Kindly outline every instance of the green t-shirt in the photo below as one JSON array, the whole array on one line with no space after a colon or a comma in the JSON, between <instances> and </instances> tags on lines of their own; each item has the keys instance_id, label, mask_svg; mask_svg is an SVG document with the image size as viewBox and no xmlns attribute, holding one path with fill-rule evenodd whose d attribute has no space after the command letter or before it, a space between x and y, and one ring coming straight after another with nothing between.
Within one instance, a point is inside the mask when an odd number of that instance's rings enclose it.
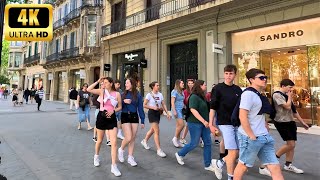
<instances>
[{"instance_id":1,"label":"green t-shirt","mask_svg":"<svg viewBox=\"0 0 320 180\"><path fill-rule=\"evenodd\" d=\"M190 110L192 108L198 111L199 113L202 117L204 119L207 121L209 121L209 110L207 101L206 101L200 97L194 94L192 94L189 99L189 106ZM203 123L200 121L190 112L190 115L188 119L187 120L188 122L199 123Z\"/></svg>"}]
</instances>

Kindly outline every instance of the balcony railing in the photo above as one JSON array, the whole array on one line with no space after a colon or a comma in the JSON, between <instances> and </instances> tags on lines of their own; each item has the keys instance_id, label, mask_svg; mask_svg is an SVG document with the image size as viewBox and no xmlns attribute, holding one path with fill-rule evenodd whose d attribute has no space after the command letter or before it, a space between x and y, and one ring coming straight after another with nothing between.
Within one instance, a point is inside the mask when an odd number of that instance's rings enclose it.
<instances>
[{"instance_id":1,"label":"balcony railing","mask_svg":"<svg viewBox=\"0 0 320 180\"><path fill-rule=\"evenodd\" d=\"M32 56L30 56L26 58L25 57L24 64L27 64L40 60L40 53L38 53Z\"/></svg>"},{"instance_id":2,"label":"balcony railing","mask_svg":"<svg viewBox=\"0 0 320 180\"><path fill-rule=\"evenodd\" d=\"M45 0L43 4L49 4L54 5L54 4L56 0Z\"/></svg>"},{"instance_id":3,"label":"balcony railing","mask_svg":"<svg viewBox=\"0 0 320 180\"><path fill-rule=\"evenodd\" d=\"M65 19L63 18L61 19L60 19L55 22L54 22L53 26L53 30L57 29L63 26L64 24L65 26Z\"/></svg>"},{"instance_id":4,"label":"balcony railing","mask_svg":"<svg viewBox=\"0 0 320 180\"><path fill-rule=\"evenodd\" d=\"M62 51L59 55L59 59L63 60L61 59L73 58L79 56L79 47L75 47L73 48L67 49Z\"/></svg>"},{"instance_id":5,"label":"balcony railing","mask_svg":"<svg viewBox=\"0 0 320 180\"><path fill-rule=\"evenodd\" d=\"M59 54L58 53L54 53L46 57L47 63L50 62L59 60Z\"/></svg>"},{"instance_id":6,"label":"balcony railing","mask_svg":"<svg viewBox=\"0 0 320 180\"><path fill-rule=\"evenodd\" d=\"M80 6L79 8L72 10L65 18L65 24L69 23L70 21L76 18L80 17L80 8L81 10Z\"/></svg>"},{"instance_id":7,"label":"balcony railing","mask_svg":"<svg viewBox=\"0 0 320 180\"><path fill-rule=\"evenodd\" d=\"M214 0L170 0L155 5L139 12L133 14L127 17L118 21L116 21L108 25L103 26L102 29L102 37L107 36L121 31L135 27L145 23L159 19L176 13L184 10L193 8L206 3L216 1Z\"/></svg>"},{"instance_id":8,"label":"balcony railing","mask_svg":"<svg viewBox=\"0 0 320 180\"><path fill-rule=\"evenodd\" d=\"M82 0L82 8L87 7L96 7L103 6L103 0Z\"/></svg>"}]
</instances>

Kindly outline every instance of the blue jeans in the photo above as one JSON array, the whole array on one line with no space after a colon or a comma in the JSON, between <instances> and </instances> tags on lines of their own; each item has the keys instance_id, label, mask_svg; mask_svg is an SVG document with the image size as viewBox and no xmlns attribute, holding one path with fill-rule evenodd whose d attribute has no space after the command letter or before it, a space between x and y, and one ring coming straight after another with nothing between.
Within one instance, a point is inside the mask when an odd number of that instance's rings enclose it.
<instances>
[{"instance_id":1,"label":"blue jeans","mask_svg":"<svg viewBox=\"0 0 320 180\"><path fill-rule=\"evenodd\" d=\"M188 153L197 147L198 147L200 139L200 137L201 137L204 143L204 148L203 152L204 162L205 167L206 167L210 166L211 162L211 145L212 143L210 133L211 133L209 128L207 128L201 123L194 123L188 122L188 126L190 134L191 140L188 144L183 147L178 153L178 155L183 157Z\"/></svg>"}]
</instances>

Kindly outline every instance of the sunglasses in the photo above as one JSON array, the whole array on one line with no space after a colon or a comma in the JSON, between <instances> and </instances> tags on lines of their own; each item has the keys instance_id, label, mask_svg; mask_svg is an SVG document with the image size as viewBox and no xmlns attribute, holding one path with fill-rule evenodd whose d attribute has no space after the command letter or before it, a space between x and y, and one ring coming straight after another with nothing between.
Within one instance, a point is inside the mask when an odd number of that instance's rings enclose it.
<instances>
[{"instance_id":1,"label":"sunglasses","mask_svg":"<svg viewBox=\"0 0 320 180\"><path fill-rule=\"evenodd\" d=\"M254 78L259 78L261 80L267 80L269 78L266 76L258 76L260 77L256 77Z\"/></svg>"}]
</instances>

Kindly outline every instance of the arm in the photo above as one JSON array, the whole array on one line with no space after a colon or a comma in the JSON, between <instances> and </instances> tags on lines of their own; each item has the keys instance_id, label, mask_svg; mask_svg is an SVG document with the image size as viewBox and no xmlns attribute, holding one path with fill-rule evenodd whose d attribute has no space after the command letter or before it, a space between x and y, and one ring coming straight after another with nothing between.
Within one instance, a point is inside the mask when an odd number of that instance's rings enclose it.
<instances>
[{"instance_id":1,"label":"arm","mask_svg":"<svg viewBox=\"0 0 320 180\"><path fill-rule=\"evenodd\" d=\"M114 111L117 112L121 111L122 107L122 101L121 96L119 92L117 92L116 95L118 103L117 109L116 107Z\"/></svg>"},{"instance_id":2,"label":"arm","mask_svg":"<svg viewBox=\"0 0 320 180\"><path fill-rule=\"evenodd\" d=\"M101 91L103 90L99 89L94 89L96 85L100 82L102 78L99 79L99 80L90 85L87 89L87 91L93 94L100 95L101 95Z\"/></svg>"},{"instance_id":3,"label":"arm","mask_svg":"<svg viewBox=\"0 0 320 180\"><path fill-rule=\"evenodd\" d=\"M298 112L296 113L294 113L293 116L299 120L306 130L310 129L309 128L308 124L306 124L299 114Z\"/></svg>"},{"instance_id":4,"label":"arm","mask_svg":"<svg viewBox=\"0 0 320 180\"><path fill-rule=\"evenodd\" d=\"M218 130L216 126L216 120L215 115L216 111L214 109L210 109L209 116L209 126L211 133L215 134Z\"/></svg>"},{"instance_id":5,"label":"arm","mask_svg":"<svg viewBox=\"0 0 320 180\"><path fill-rule=\"evenodd\" d=\"M285 97L284 97L279 93L274 93L273 98L273 99L277 104L282 106L284 108L288 110L290 110L291 109L292 97L291 93L288 93L288 100L286 101Z\"/></svg>"},{"instance_id":6,"label":"arm","mask_svg":"<svg viewBox=\"0 0 320 180\"><path fill-rule=\"evenodd\" d=\"M240 108L239 112L239 116L241 124L242 127L248 136L251 140L256 140L256 137L253 132L249 123L248 118L248 110Z\"/></svg>"},{"instance_id":7,"label":"arm","mask_svg":"<svg viewBox=\"0 0 320 180\"><path fill-rule=\"evenodd\" d=\"M171 99L171 108L173 112L173 114L176 118L177 117L177 113L175 107L175 101L176 97L172 96Z\"/></svg>"},{"instance_id":8,"label":"arm","mask_svg":"<svg viewBox=\"0 0 320 180\"><path fill-rule=\"evenodd\" d=\"M164 100L162 100L161 103L163 108L167 115L167 117L170 121L171 117L168 111Z\"/></svg>"},{"instance_id":9,"label":"arm","mask_svg":"<svg viewBox=\"0 0 320 180\"><path fill-rule=\"evenodd\" d=\"M157 110L155 111L159 110L155 107L149 106L148 103L149 101L148 96L150 96L148 93L144 101L143 106L144 108L148 109Z\"/></svg>"},{"instance_id":10,"label":"arm","mask_svg":"<svg viewBox=\"0 0 320 180\"><path fill-rule=\"evenodd\" d=\"M77 106L75 107L79 107L80 97L81 96L77 95L77 99L76 103L77 101Z\"/></svg>"},{"instance_id":11,"label":"arm","mask_svg":"<svg viewBox=\"0 0 320 180\"><path fill-rule=\"evenodd\" d=\"M141 124L143 124L144 126L145 115L143 107L142 96L140 95L138 95L138 111L141 122Z\"/></svg>"},{"instance_id":12,"label":"arm","mask_svg":"<svg viewBox=\"0 0 320 180\"><path fill-rule=\"evenodd\" d=\"M208 127L209 125L209 124L199 113L196 109L192 108L190 108L191 113L196 117L194 118L196 118L206 126L204 127Z\"/></svg>"}]
</instances>

